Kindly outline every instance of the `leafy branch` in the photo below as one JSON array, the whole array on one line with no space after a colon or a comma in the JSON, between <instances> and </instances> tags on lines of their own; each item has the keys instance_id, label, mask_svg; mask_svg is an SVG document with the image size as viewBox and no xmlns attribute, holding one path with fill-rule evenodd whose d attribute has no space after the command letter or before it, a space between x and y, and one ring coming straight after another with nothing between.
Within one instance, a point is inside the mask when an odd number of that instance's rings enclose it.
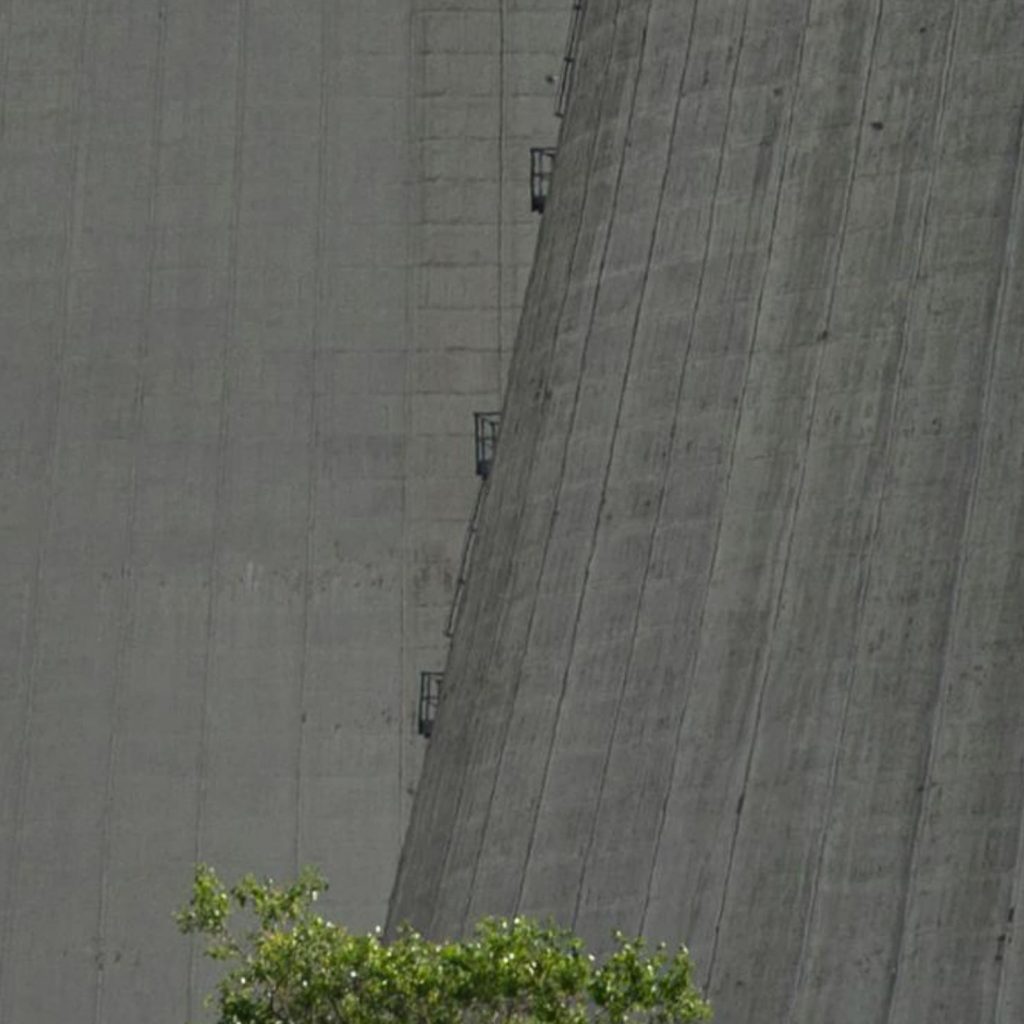
<instances>
[{"instance_id":1,"label":"leafy branch","mask_svg":"<svg viewBox=\"0 0 1024 1024\"><path fill-rule=\"evenodd\" d=\"M317 915L312 908L326 883L317 872L306 868L292 885L282 886L249 875L230 888L221 883L211 868L201 865L196 869L190 903L175 915L181 931L206 938L206 955L229 966L208 1002L219 1010L218 1024L689 1024L710 1019L710 1009L693 984L692 964L684 947L671 956L662 944L649 953L641 939L629 940L616 932L616 950L600 964L585 952L582 941L570 932L524 918L482 920L467 940L435 944L407 927L390 943L378 933L356 936Z\"/></svg>"}]
</instances>

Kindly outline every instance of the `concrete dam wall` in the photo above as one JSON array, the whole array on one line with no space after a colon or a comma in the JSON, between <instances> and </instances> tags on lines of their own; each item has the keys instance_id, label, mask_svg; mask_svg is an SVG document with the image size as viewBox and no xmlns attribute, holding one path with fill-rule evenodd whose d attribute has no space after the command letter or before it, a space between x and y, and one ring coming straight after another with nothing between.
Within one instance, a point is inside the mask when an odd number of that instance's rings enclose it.
<instances>
[{"instance_id":1,"label":"concrete dam wall","mask_svg":"<svg viewBox=\"0 0 1024 1024\"><path fill-rule=\"evenodd\" d=\"M207 860L229 879L247 870L289 878L300 863L317 863L332 880L325 911L356 930L382 924L426 740L417 734L418 672L443 666L448 642L443 634L474 494L473 412L497 406L538 226L528 194L528 147L552 143L558 126L553 110L570 0L0 0L0 1023L175 1024L198 1018L207 976L169 915L186 897L194 861Z\"/></svg>"},{"instance_id":2,"label":"concrete dam wall","mask_svg":"<svg viewBox=\"0 0 1024 1024\"><path fill-rule=\"evenodd\" d=\"M459 933L483 913L550 914L602 945L613 927L689 944L722 1024L895 1024L1024 1020L1024 831L1024 195L1024 2L1009 0L587 0L572 94L512 365L495 469L390 912L435 935Z\"/></svg>"}]
</instances>

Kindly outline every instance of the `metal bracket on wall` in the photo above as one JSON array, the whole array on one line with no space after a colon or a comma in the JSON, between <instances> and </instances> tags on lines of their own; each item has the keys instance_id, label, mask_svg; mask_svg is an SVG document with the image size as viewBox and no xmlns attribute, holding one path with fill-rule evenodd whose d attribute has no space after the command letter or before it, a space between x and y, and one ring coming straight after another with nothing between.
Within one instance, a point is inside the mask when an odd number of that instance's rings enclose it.
<instances>
[{"instance_id":1,"label":"metal bracket on wall","mask_svg":"<svg viewBox=\"0 0 1024 1024\"><path fill-rule=\"evenodd\" d=\"M418 734L427 738L431 736L438 706L440 702L440 697L444 676L444 672L421 671L418 713Z\"/></svg>"},{"instance_id":2,"label":"metal bracket on wall","mask_svg":"<svg viewBox=\"0 0 1024 1024\"><path fill-rule=\"evenodd\" d=\"M498 436L501 416L500 412L474 412L474 434L476 475L485 480L489 477L493 462Z\"/></svg>"},{"instance_id":3,"label":"metal bracket on wall","mask_svg":"<svg viewBox=\"0 0 1024 1024\"><path fill-rule=\"evenodd\" d=\"M556 150L551 147L530 147L530 176L531 208L532 212L543 213L545 208L555 159Z\"/></svg>"}]
</instances>

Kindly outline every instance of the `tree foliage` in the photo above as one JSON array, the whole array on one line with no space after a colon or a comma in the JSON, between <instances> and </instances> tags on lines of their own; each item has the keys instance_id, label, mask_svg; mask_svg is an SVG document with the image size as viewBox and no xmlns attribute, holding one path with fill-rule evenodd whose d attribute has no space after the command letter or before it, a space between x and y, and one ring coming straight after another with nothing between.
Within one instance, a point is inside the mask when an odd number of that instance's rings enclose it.
<instances>
[{"instance_id":1,"label":"tree foliage","mask_svg":"<svg viewBox=\"0 0 1024 1024\"><path fill-rule=\"evenodd\" d=\"M482 920L468 940L434 944L406 927L393 942L385 942L379 933L357 936L323 919L312 909L325 880L307 868L293 885L281 886L248 875L232 888L225 887L209 867L196 869L191 900L175 917L182 931L206 937L206 955L226 964L227 971L209 1002L219 1010L218 1024L685 1024L710 1019L710 1011L693 984L691 962L685 948L670 956L662 945L648 953L642 940L628 940L617 932L615 951L599 964L584 951L583 943L569 932L523 918Z\"/></svg>"}]
</instances>

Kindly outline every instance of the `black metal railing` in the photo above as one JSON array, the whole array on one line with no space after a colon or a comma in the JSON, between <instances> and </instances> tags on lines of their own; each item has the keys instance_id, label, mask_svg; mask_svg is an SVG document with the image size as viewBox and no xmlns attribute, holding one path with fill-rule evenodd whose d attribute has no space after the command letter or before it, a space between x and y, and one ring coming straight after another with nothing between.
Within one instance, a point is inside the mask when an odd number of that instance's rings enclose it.
<instances>
[{"instance_id":1,"label":"black metal railing","mask_svg":"<svg viewBox=\"0 0 1024 1024\"><path fill-rule=\"evenodd\" d=\"M500 422L500 412L474 412L474 435L476 475L486 480L489 476L492 468L499 430Z\"/></svg>"},{"instance_id":2,"label":"black metal railing","mask_svg":"<svg viewBox=\"0 0 1024 1024\"><path fill-rule=\"evenodd\" d=\"M427 738L431 736L438 706L440 702L441 687L443 683L444 672L420 671L420 687L418 711L418 734Z\"/></svg>"},{"instance_id":3,"label":"black metal railing","mask_svg":"<svg viewBox=\"0 0 1024 1024\"><path fill-rule=\"evenodd\" d=\"M556 150L552 147L530 147L530 177L531 211L543 214L546 204L555 158Z\"/></svg>"},{"instance_id":4,"label":"black metal railing","mask_svg":"<svg viewBox=\"0 0 1024 1024\"><path fill-rule=\"evenodd\" d=\"M462 608L483 505L497 445L501 416L500 412L474 412L474 438L476 475L481 479L464 537L452 599L444 629L444 635L449 638L453 636Z\"/></svg>"}]
</instances>

